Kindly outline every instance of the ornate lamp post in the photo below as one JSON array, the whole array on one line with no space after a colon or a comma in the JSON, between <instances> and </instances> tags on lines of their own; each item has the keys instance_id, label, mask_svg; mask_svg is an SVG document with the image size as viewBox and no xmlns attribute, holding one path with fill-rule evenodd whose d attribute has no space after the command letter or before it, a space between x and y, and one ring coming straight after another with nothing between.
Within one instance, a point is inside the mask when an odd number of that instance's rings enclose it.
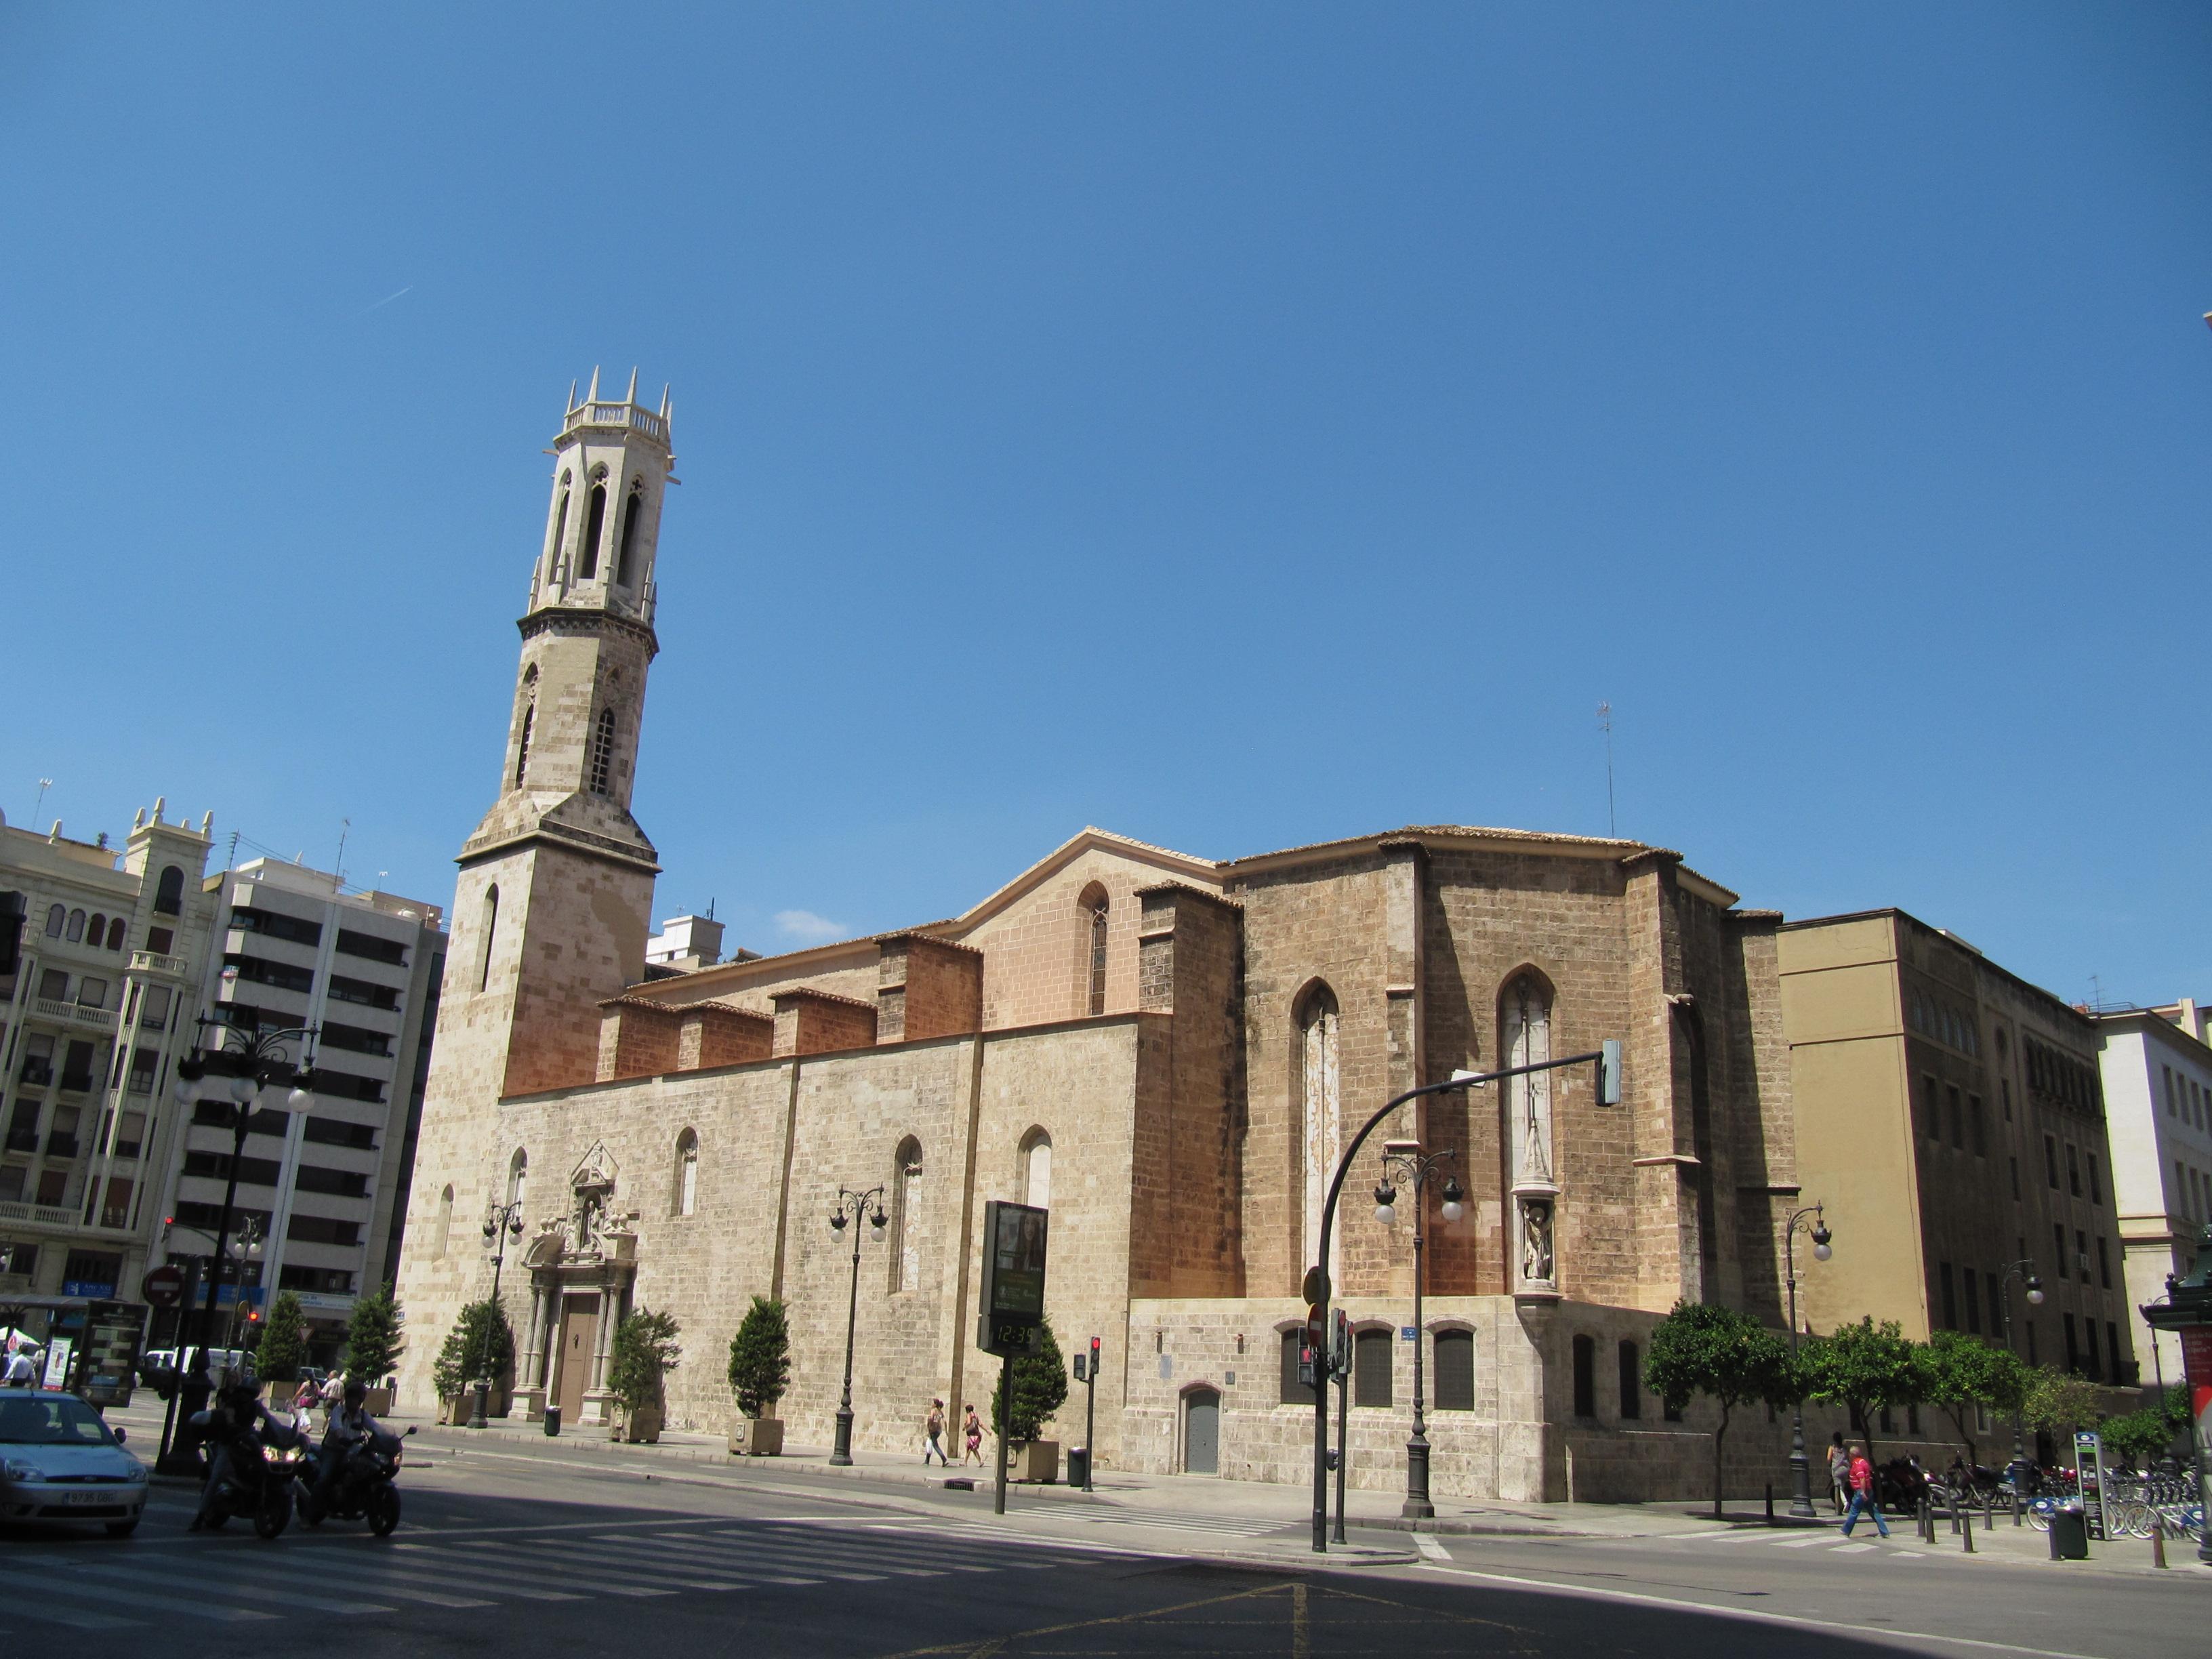
<instances>
[{"instance_id":1,"label":"ornate lamp post","mask_svg":"<svg viewBox=\"0 0 2212 1659\"><path fill-rule=\"evenodd\" d=\"M1832 1232L1825 1227L1820 1204L1792 1212L1785 1225L1785 1263L1788 1285L1791 1355L1794 1376L1800 1338L1796 1299L1797 1281L1794 1263L1794 1240L1800 1230L1808 1231L1816 1261L1826 1261L1832 1256ZM1811 1495L1809 1466L1805 1443L1802 1397L1793 1405L1792 1447L1790 1457L1792 1487L1790 1512L1793 1516L1811 1518L1816 1515Z\"/></svg>"},{"instance_id":2,"label":"ornate lamp post","mask_svg":"<svg viewBox=\"0 0 2212 1659\"><path fill-rule=\"evenodd\" d=\"M1407 1443L1407 1492L1401 1513L1407 1518L1432 1518L1435 1513L1429 1492L1430 1445L1425 1434L1423 1374L1424 1218L1426 1209L1422 1193L1441 1164L1455 1158L1455 1148L1425 1155L1418 1141L1386 1141L1382 1158L1383 1176L1375 1192L1376 1219L1388 1226L1396 1220L1395 1178L1413 1188L1414 1364L1412 1432ZM1455 1177L1447 1176L1442 1192L1442 1217L1448 1223L1456 1223L1464 1214L1463 1194Z\"/></svg>"},{"instance_id":3,"label":"ornate lamp post","mask_svg":"<svg viewBox=\"0 0 2212 1659\"><path fill-rule=\"evenodd\" d=\"M2008 1352L2013 1346L2009 1298L2010 1285L2014 1278L2023 1279L2025 1296L2031 1306L2040 1306L2045 1296L2031 1257L2007 1263L2001 1283L2000 1297L2003 1340ZM2021 1411L2017 1404L2013 1413L2013 1455L2008 1469L2016 1491L2025 1495L2022 1473L2028 1462L2024 1449Z\"/></svg>"},{"instance_id":4,"label":"ornate lamp post","mask_svg":"<svg viewBox=\"0 0 2212 1659\"><path fill-rule=\"evenodd\" d=\"M884 1237L887 1219L881 1205L885 1188L880 1185L862 1193L839 1188L838 1206L829 1224L841 1238L848 1224L854 1224L851 1278L847 1339L841 1403L836 1416L835 1445L829 1463L841 1467L851 1465L852 1403L852 1376L861 1233L857 1224L866 1214L869 1235L880 1241Z\"/></svg>"},{"instance_id":5,"label":"ornate lamp post","mask_svg":"<svg viewBox=\"0 0 2212 1659\"><path fill-rule=\"evenodd\" d=\"M519 1237L523 1231L522 1200L517 1200L506 1204L489 1203L482 1233L493 1251L494 1280L492 1303L496 1318L499 1304L501 1277L506 1247L510 1237ZM480 1333L472 1412L467 1425L474 1430L488 1427L487 1401L490 1385L490 1328L487 1325Z\"/></svg>"}]
</instances>

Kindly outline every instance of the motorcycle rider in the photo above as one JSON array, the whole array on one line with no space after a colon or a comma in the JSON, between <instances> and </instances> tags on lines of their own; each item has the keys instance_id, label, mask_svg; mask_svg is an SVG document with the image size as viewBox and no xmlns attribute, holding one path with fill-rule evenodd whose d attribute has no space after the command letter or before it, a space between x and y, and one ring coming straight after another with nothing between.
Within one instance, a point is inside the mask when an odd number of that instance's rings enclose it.
<instances>
[{"instance_id":1,"label":"motorcycle rider","mask_svg":"<svg viewBox=\"0 0 2212 1659\"><path fill-rule=\"evenodd\" d=\"M241 1372L229 1371L207 1414L206 1439L214 1448L199 1505L188 1530L205 1530L216 1518L216 1493L233 1473L233 1449L246 1434L258 1433L265 1445L282 1448L298 1443L296 1432L267 1409L259 1399L257 1385Z\"/></svg>"},{"instance_id":2,"label":"motorcycle rider","mask_svg":"<svg viewBox=\"0 0 2212 1659\"><path fill-rule=\"evenodd\" d=\"M374 1418L364 1409L368 1384L359 1378L349 1377L344 1385L342 1401L331 1409L329 1422L319 1455L319 1467L311 1501L316 1511L325 1511L348 1454L356 1444L373 1439L380 1429Z\"/></svg>"}]
</instances>

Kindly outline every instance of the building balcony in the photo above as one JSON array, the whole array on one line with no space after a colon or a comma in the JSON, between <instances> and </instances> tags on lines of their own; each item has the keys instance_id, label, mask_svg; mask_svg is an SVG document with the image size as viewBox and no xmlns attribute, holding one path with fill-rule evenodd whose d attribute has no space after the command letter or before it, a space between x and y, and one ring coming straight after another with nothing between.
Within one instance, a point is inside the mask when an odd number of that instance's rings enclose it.
<instances>
[{"instance_id":1,"label":"building balcony","mask_svg":"<svg viewBox=\"0 0 2212 1659\"><path fill-rule=\"evenodd\" d=\"M47 1136L46 1143L46 1155L54 1158L74 1158L78 1155L79 1148L78 1138L73 1133L53 1133Z\"/></svg>"},{"instance_id":2,"label":"building balcony","mask_svg":"<svg viewBox=\"0 0 2212 1659\"><path fill-rule=\"evenodd\" d=\"M20 1074L21 1082L27 1086L43 1088L51 1085L53 1079L52 1066L50 1061L32 1058L26 1058Z\"/></svg>"},{"instance_id":3,"label":"building balcony","mask_svg":"<svg viewBox=\"0 0 2212 1659\"><path fill-rule=\"evenodd\" d=\"M52 1227L71 1227L78 1224L78 1214L73 1207L46 1205L26 1201L0 1201L0 1221L12 1221Z\"/></svg>"},{"instance_id":4,"label":"building balcony","mask_svg":"<svg viewBox=\"0 0 2212 1659\"><path fill-rule=\"evenodd\" d=\"M130 969L132 973L158 975L181 979L188 976L189 966L187 960L181 957L135 950L131 954Z\"/></svg>"},{"instance_id":5,"label":"building balcony","mask_svg":"<svg viewBox=\"0 0 2212 1659\"><path fill-rule=\"evenodd\" d=\"M114 1010L90 1007L45 998L35 998L33 1001L33 1009L40 1017L61 1023L99 1030L112 1031L117 1024Z\"/></svg>"}]
</instances>

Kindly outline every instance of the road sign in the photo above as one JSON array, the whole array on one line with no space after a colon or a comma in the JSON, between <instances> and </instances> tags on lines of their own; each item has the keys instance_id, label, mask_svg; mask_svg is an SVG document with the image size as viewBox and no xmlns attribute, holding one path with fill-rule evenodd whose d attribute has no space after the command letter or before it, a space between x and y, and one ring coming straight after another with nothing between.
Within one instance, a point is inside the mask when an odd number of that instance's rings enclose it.
<instances>
[{"instance_id":1,"label":"road sign","mask_svg":"<svg viewBox=\"0 0 2212 1659\"><path fill-rule=\"evenodd\" d=\"M173 1308L183 1299L185 1279L181 1270L174 1266L164 1264L149 1270L142 1279L141 1291L143 1300L155 1308Z\"/></svg>"},{"instance_id":2,"label":"road sign","mask_svg":"<svg viewBox=\"0 0 2212 1659\"><path fill-rule=\"evenodd\" d=\"M1328 1277L1321 1267L1316 1266L1307 1269L1303 1284L1304 1300L1310 1307L1320 1306L1328 1297L1330 1288Z\"/></svg>"},{"instance_id":3,"label":"road sign","mask_svg":"<svg viewBox=\"0 0 2212 1659\"><path fill-rule=\"evenodd\" d=\"M1400 1338L1402 1341L1410 1342L1417 1341L1418 1336L1418 1328L1412 1326L1400 1327Z\"/></svg>"}]
</instances>

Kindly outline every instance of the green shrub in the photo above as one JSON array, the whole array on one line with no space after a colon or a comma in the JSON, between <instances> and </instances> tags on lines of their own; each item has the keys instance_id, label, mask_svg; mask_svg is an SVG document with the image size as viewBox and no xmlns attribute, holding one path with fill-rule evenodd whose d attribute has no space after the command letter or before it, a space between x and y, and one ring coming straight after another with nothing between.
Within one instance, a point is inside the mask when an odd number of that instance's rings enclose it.
<instances>
[{"instance_id":1,"label":"green shrub","mask_svg":"<svg viewBox=\"0 0 2212 1659\"><path fill-rule=\"evenodd\" d=\"M741 1415L756 1420L779 1401L787 1389L789 1376L788 1335L786 1308L782 1301L757 1296L731 1342L727 1376Z\"/></svg>"}]
</instances>

